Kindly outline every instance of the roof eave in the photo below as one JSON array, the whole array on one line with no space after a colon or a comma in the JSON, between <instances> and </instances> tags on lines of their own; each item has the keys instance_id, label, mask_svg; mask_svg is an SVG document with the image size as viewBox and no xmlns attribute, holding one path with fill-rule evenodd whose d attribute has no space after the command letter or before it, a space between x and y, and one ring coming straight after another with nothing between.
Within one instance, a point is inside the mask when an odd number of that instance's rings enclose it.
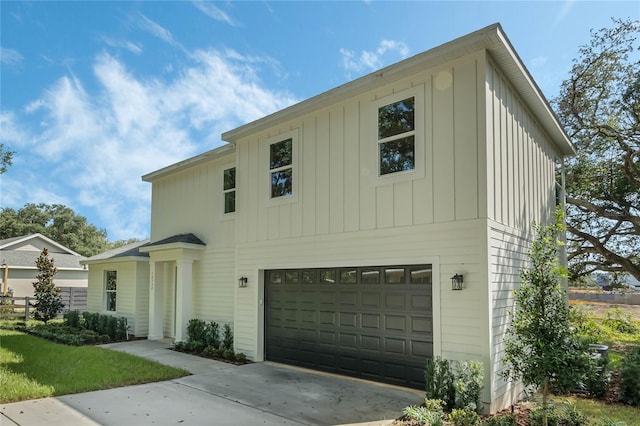
<instances>
[{"instance_id":1,"label":"roof eave","mask_svg":"<svg viewBox=\"0 0 640 426\"><path fill-rule=\"evenodd\" d=\"M515 51L500 25L496 23L387 67L301 102L222 134L222 140L233 143L250 135L301 117L312 112L344 100L387 83L401 79L421 70L448 62L469 54L483 50L489 51L496 62L507 71L512 70L511 79L530 107L539 117L540 121L554 141L560 153L565 156L575 154L575 150L568 137L560 125L548 102Z\"/></svg>"},{"instance_id":2,"label":"roof eave","mask_svg":"<svg viewBox=\"0 0 640 426\"><path fill-rule=\"evenodd\" d=\"M173 164L155 171L142 176L142 180L148 182L152 182L156 179L182 170L187 168L223 157L235 151L235 145L231 143L232 144L226 144L206 152L179 162Z\"/></svg>"},{"instance_id":3,"label":"roof eave","mask_svg":"<svg viewBox=\"0 0 640 426\"><path fill-rule=\"evenodd\" d=\"M143 256L133 256L119 257L115 256L117 257L112 257L100 259L88 260L84 260L80 262L83 265L90 265L99 264L127 262L149 262L149 257Z\"/></svg>"}]
</instances>

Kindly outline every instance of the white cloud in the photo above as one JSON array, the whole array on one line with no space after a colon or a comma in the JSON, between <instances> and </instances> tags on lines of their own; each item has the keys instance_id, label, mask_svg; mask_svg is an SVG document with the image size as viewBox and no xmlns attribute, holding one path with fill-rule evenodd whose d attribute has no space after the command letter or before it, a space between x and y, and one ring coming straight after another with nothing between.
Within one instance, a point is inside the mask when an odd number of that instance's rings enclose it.
<instances>
[{"instance_id":1,"label":"white cloud","mask_svg":"<svg viewBox=\"0 0 640 426\"><path fill-rule=\"evenodd\" d=\"M567 0L562 3L562 7L560 11L558 12L554 18L554 26L560 24L564 19L571 11L572 10L575 3L575 0Z\"/></svg>"},{"instance_id":2,"label":"white cloud","mask_svg":"<svg viewBox=\"0 0 640 426\"><path fill-rule=\"evenodd\" d=\"M12 112L9 111L0 113L0 141L7 146L10 146L14 144L21 145L28 141L28 135L26 131L20 127L18 123L16 123L16 115Z\"/></svg>"},{"instance_id":3,"label":"white cloud","mask_svg":"<svg viewBox=\"0 0 640 426\"><path fill-rule=\"evenodd\" d=\"M540 56L536 57L531 60L531 64L532 68L536 68L544 66L548 61L548 57L544 56Z\"/></svg>"},{"instance_id":4,"label":"white cloud","mask_svg":"<svg viewBox=\"0 0 640 426\"><path fill-rule=\"evenodd\" d=\"M119 40L104 36L102 38L103 42L112 47L124 49L136 55L141 55L143 52L143 47L139 43L135 43L127 40Z\"/></svg>"},{"instance_id":5,"label":"white cloud","mask_svg":"<svg viewBox=\"0 0 640 426\"><path fill-rule=\"evenodd\" d=\"M170 31L166 29L157 23L143 15L144 14L139 14L139 18L138 23L141 29L162 40L166 42L170 45L179 46L179 42L175 41Z\"/></svg>"},{"instance_id":6,"label":"white cloud","mask_svg":"<svg viewBox=\"0 0 640 426\"><path fill-rule=\"evenodd\" d=\"M382 40L376 49L372 51L364 50L359 53L343 48L339 49L342 56L342 64L347 73L348 77L351 78L351 73L360 73L373 71L383 67L387 63L395 62L399 59L405 59L409 54L409 48L405 43L391 40ZM390 60L383 60L388 56L393 53L397 54Z\"/></svg>"},{"instance_id":7,"label":"white cloud","mask_svg":"<svg viewBox=\"0 0 640 426\"><path fill-rule=\"evenodd\" d=\"M16 50L4 47L0 47L0 63L11 66L16 66L20 64L24 58L22 54L21 54Z\"/></svg>"},{"instance_id":8,"label":"white cloud","mask_svg":"<svg viewBox=\"0 0 640 426\"><path fill-rule=\"evenodd\" d=\"M210 2L206 2L199 0L193 1L194 6L206 15L215 20L218 21L224 22L232 26L236 26L239 24L234 20L226 13L220 9Z\"/></svg>"},{"instance_id":9,"label":"white cloud","mask_svg":"<svg viewBox=\"0 0 640 426\"><path fill-rule=\"evenodd\" d=\"M159 70L164 78L141 78L134 75L120 59L105 53L97 55L93 63L93 72L99 87L88 93L89 84L72 75L61 77L36 99L19 112L5 111L1 117L3 140L23 141L19 153L24 164L16 166L29 170L18 183L14 179L11 171L3 176L3 204L20 206L28 202L60 202L74 208L89 209L107 228L110 240L149 236L148 224L150 217L150 184L141 181L140 176L220 145L219 137L222 132L290 105L296 101L291 95L266 89L258 76L265 72L274 72L271 58L246 57L234 51L201 50L187 55L188 65L176 68L169 79ZM41 125L28 127L19 125L20 118L31 119ZM24 191L29 187L39 187L38 191Z\"/></svg>"}]
</instances>

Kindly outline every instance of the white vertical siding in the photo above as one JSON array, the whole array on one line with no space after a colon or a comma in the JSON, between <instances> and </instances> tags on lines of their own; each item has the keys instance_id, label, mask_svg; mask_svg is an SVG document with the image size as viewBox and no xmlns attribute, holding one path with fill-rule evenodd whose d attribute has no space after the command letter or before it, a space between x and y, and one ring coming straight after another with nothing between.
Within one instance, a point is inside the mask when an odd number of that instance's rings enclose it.
<instances>
[{"instance_id":1,"label":"white vertical siding","mask_svg":"<svg viewBox=\"0 0 640 426\"><path fill-rule=\"evenodd\" d=\"M484 110L484 93L480 88L479 70L484 70L484 54L479 54L437 69L424 72L412 77L318 111L300 119L251 136L237 143L239 205L237 214L239 243L284 239L461 220L470 220L485 216L485 212L480 211L479 183L484 181L486 172L479 163L481 138L478 114ZM418 109L424 114L416 119L423 124L421 144L424 168L411 179L377 183L376 109L372 103L404 90L414 90L425 103ZM268 150L264 146L281 134L285 135L296 130L297 138L294 169L295 195L289 200L269 200Z\"/></svg>"},{"instance_id":2,"label":"white vertical siding","mask_svg":"<svg viewBox=\"0 0 640 426\"><path fill-rule=\"evenodd\" d=\"M487 214L488 218L505 225L519 229L528 229L532 222L544 222L550 218L550 206L553 207L555 190L554 181L554 165L557 155L550 144L549 139L524 103L500 71L488 60L486 68L486 107L488 125L486 131L487 175Z\"/></svg>"}]
</instances>

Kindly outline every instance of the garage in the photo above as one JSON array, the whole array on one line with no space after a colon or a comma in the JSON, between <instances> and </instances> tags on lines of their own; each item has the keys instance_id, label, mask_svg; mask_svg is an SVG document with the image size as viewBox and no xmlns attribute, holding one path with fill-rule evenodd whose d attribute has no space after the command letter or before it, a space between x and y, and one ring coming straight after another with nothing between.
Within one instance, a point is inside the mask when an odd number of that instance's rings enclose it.
<instances>
[{"instance_id":1,"label":"garage","mask_svg":"<svg viewBox=\"0 0 640 426\"><path fill-rule=\"evenodd\" d=\"M394 266L265 270L265 346L266 359L272 361L420 389L424 389L424 368L427 359L433 356L432 265L401 265Z\"/></svg>"}]
</instances>

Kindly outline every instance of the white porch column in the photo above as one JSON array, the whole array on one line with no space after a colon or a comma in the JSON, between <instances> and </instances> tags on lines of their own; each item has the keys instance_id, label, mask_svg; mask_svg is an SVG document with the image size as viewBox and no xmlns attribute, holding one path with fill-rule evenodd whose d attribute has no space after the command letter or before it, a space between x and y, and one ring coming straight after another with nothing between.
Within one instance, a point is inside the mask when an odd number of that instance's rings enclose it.
<instances>
[{"instance_id":1,"label":"white porch column","mask_svg":"<svg viewBox=\"0 0 640 426\"><path fill-rule=\"evenodd\" d=\"M176 315L175 342L185 341L187 337L186 332L188 322L191 318L192 312L192 260L180 260L176 262L177 268Z\"/></svg>"},{"instance_id":2,"label":"white porch column","mask_svg":"<svg viewBox=\"0 0 640 426\"><path fill-rule=\"evenodd\" d=\"M158 269L162 269L162 264L154 261L149 261L150 265L149 306L149 321L148 340L159 340L163 338L163 316L164 282L162 273L158 274Z\"/></svg>"}]
</instances>

